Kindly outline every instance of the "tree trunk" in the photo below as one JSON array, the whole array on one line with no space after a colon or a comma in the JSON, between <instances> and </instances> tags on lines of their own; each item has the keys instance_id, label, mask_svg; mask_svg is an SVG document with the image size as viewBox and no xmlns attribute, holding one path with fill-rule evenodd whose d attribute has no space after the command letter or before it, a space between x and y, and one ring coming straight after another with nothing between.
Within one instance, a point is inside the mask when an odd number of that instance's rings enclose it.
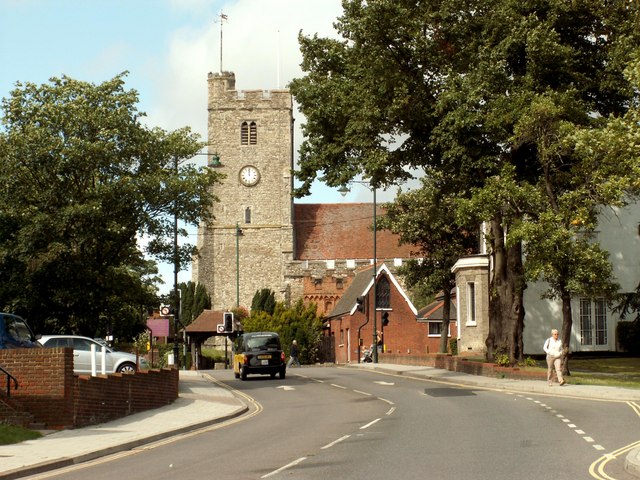
<instances>
[{"instance_id":1,"label":"tree trunk","mask_svg":"<svg viewBox=\"0 0 640 480\"><path fill-rule=\"evenodd\" d=\"M514 365L523 359L523 345L524 311L523 294L526 287L522 258L521 244L516 244L507 248L504 239L504 231L500 218L496 218L491 221L491 235L493 262L493 270L490 275L489 292L489 333L485 343L487 347L487 361L494 361L497 354L508 354L510 365Z\"/></svg>"},{"instance_id":2,"label":"tree trunk","mask_svg":"<svg viewBox=\"0 0 640 480\"><path fill-rule=\"evenodd\" d=\"M448 281L445 286L443 292L443 315L441 333L440 343L439 350L440 353L448 353L448 335L450 320L451 296L451 291L450 286Z\"/></svg>"}]
</instances>

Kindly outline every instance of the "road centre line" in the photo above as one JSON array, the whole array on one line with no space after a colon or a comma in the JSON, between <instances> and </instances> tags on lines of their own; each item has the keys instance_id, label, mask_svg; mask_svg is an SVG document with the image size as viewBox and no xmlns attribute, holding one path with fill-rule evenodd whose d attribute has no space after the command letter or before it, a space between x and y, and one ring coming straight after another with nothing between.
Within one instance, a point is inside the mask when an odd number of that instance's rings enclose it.
<instances>
[{"instance_id":1,"label":"road centre line","mask_svg":"<svg viewBox=\"0 0 640 480\"><path fill-rule=\"evenodd\" d=\"M363 391L355 390L356 389L352 390L356 393L361 394L366 396L370 396L373 394L369 393Z\"/></svg>"},{"instance_id":2,"label":"road centre line","mask_svg":"<svg viewBox=\"0 0 640 480\"><path fill-rule=\"evenodd\" d=\"M360 430L362 430L366 429L381 420L381 418L378 418L376 419L361 427L360 426Z\"/></svg>"},{"instance_id":3,"label":"road centre line","mask_svg":"<svg viewBox=\"0 0 640 480\"><path fill-rule=\"evenodd\" d=\"M297 465L303 461L307 459L307 457L302 457L282 467L267 474L262 476L261 478L268 478L281 472L287 469Z\"/></svg>"},{"instance_id":4,"label":"road centre line","mask_svg":"<svg viewBox=\"0 0 640 480\"><path fill-rule=\"evenodd\" d=\"M349 435L344 435L344 436L320 448L322 449L326 449L330 448L335 445L349 438L351 436Z\"/></svg>"},{"instance_id":5,"label":"road centre line","mask_svg":"<svg viewBox=\"0 0 640 480\"><path fill-rule=\"evenodd\" d=\"M523 397L548 410L558 418L570 428L574 430L577 434L581 435L583 439L587 442L591 444L594 449L600 451L606 449L601 445L595 444L595 440L591 437L586 435L584 431L577 428L577 424L571 423L571 420L564 417L564 415L560 414L549 406L536 400L534 400L530 397L525 397L519 394L519 397ZM639 408L638 412L640 416L640 406L636 405L630 405L634 402L627 402L635 411L635 407Z\"/></svg>"},{"instance_id":6,"label":"road centre line","mask_svg":"<svg viewBox=\"0 0 640 480\"><path fill-rule=\"evenodd\" d=\"M332 386L337 388L346 390L347 388L347 387L335 384L329 384Z\"/></svg>"}]
</instances>

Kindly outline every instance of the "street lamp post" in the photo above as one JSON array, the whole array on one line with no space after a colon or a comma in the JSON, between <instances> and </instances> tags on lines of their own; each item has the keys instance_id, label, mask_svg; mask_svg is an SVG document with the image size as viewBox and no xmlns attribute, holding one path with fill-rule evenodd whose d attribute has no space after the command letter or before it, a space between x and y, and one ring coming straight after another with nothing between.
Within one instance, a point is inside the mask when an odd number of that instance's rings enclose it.
<instances>
[{"instance_id":1,"label":"street lamp post","mask_svg":"<svg viewBox=\"0 0 640 480\"><path fill-rule=\"evenodd\" d=\"M372 340L374 348L373 349L373 363L378 363L378 350L377 327L377 290L376 286L377 262L377 246L376 242L377 236L377 217L376 188L371 182L353 180L348 183L355 183L363 185L371 191L373 196L373 302L372 317L373 331ZM350 191L348 187L344 186L337 190L344 196Z\"/></svg>"},{"instance_id":2,"label":"street lamp post","mask_svg":"<svg viewBox=\"0 0 640 480\"><path fill-rule=\"evenodd\" d=\"M177 205L174 206L173 231L174 277L173 302L174 312L174 339L173 352L174 362L177 367L178 363L179 353L178 334L180 303L180 296L178 290L178 273L180 269L180 262L178 246L178 220ZM175 176L177 176L179 172L179 161L177 155L174 159Z\"/></svg>"},{"instance_id":3,"label":"street lamp post","mask_svg":"<svg viewBox=\"0 0 640 480\"><path fill-rule=\"evenodd\" d=\"M239 307L240 285L239 268L239 237L243 235L243 231L239 228L239 224L240 223L236 222L235 232L236 242L236 307Z\"/></svg>"}]
</instances>

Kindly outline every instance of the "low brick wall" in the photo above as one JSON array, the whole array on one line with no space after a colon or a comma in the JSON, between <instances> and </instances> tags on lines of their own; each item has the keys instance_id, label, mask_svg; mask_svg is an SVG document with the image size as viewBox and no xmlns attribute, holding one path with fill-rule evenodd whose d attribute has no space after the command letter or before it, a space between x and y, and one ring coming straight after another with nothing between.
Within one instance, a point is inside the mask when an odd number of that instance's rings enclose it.
<instances>
[{"instance_id":1,"label":"low brick wall","mask_svg":"<svg viewBox=\"0 0 640 480\"><path fill-rule=\"evenodd\" d=\"M73 374L73 350L68 348L33 349L20 349L0 350L0 365L17 379L19 388L15 391L11 385L11 401L33 416L33 422L52 429L75 428L108 421L134 413L170 404L178 397L179 373L177 369L169 369L142 371L134 374L116 374L93 377ZM0 377L0 388L6 393L6 375ZM0 411L0 422L9 420Z\"/></svg>"},{"instance_id":2,"label":"low brick wall","mask_svg":"<svg viewBox=\"0 0 640 480\"><path fill-rule=\"evenodd\" d=\"M178 397L178 390L179 374L177 369L164 369L160 370L146 370L131 374L116 374L92 377L83 375L75 377L73 405L73 426L77 427L101 423L123 417L130 414L170 404Z\"/></svg>"},{"instance_id":3,"label":"low brick wall","mask_svg":"<svg viewBox=\"0 0 640 480\"><path fill-rule=\"evenodd\" d=\"M403 355L398 355L383 353L378 358L379 363L397 364L406 365L421 365L475 375L504 378L519 379L531 379L546 380L546 372L540 371L526 371L516 367L501 367L491 363L487 363L468 360L463 356L454 356L447 354Z\"/></svg>"},{"instance_id":4,"label":"low brick wall","mask_svg":"<svg viewBox=\"0 0 640 480\"><path fill-rule=\"evenodd\" d=\"M73 426L73 405L71 401L74 382L73 365L73 350L58 348L53 349L34 348L30 349L14 349L0 350L0 365L18 380L18 390L11 390L11 399L22 406L22 408L32 414L34 422L55 428L61 426ZM0 382L1 387L6 390L6 376L2 375Z\"/></svg>"}]
</instances>

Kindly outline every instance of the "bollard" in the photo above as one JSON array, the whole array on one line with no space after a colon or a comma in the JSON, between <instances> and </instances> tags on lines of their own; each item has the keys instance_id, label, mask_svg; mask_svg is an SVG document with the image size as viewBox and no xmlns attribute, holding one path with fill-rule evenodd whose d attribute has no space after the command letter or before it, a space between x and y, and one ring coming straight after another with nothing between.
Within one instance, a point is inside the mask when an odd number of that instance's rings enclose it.
<instances>
[{"instance_id":1,"label":"bollard","mask_svg":"<svg viewBox=\"0 0 640 480\"><path fill-rule=\"evenodd\" d=\"M91 356L91 376L95 377L97 375L96 366L96 346L95 344L91 344L90 348Z\"/></svg>"}]
</instances>

